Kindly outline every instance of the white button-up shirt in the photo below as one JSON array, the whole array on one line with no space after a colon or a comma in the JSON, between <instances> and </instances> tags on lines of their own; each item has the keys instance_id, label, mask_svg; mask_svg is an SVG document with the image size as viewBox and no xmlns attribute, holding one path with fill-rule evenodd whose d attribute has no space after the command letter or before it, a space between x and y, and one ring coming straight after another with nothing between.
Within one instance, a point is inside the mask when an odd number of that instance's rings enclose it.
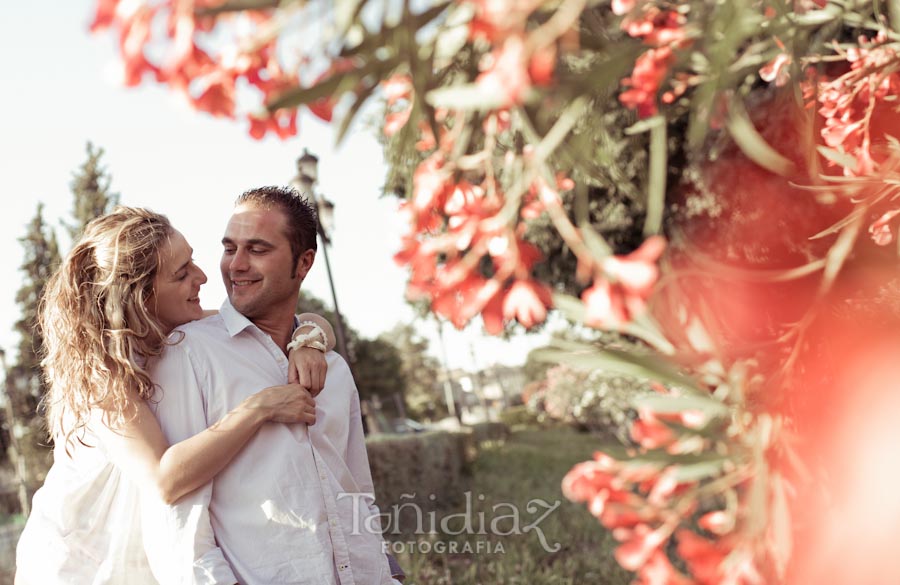
<instances>
[{"instance_id":1,"label":"white button-up shirt","mask_svg":"<svg viewBox=\"0 0 900 585\"><path fill-rule=\"evenodd\" d=\"M316 397L316 425L267 423L214 481L190 494L173 506L163 506L149 495L144 498L144 539L151 565L161 583L268 585L279 583L303 584L380 585L392 582L383 546L361 421L358 394L348 366L338 354L326 353L328 369L324 390ZM167 348L151 367L152 378L158 385L154 407L161 426L171 444L201 432L261 388L287 383L288 360L273 340L225 301L218 315L180 327L184 340Z\"/></svg>"}]
</instances>

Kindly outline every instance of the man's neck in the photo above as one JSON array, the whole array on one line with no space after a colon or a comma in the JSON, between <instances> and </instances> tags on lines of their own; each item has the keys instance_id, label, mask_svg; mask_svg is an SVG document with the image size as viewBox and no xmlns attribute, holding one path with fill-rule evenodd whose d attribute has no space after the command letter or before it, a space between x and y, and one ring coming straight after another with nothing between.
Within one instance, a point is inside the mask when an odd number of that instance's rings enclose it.
<instances>
[{"instance_id":1,"label":"man's neck","mask_svg":"<svg viewBox=\"0 0 900 585\"><path fill-rule=\"evenodd\" d=\"M270 336L275 343L281 348L283 352L287 353L286 347L290 340L294 329L294 314L292 310L288 312L278 312L278 314L271 314L261 318L251 319L252 322L261 330Z\"/></svg>"}]
</instances>

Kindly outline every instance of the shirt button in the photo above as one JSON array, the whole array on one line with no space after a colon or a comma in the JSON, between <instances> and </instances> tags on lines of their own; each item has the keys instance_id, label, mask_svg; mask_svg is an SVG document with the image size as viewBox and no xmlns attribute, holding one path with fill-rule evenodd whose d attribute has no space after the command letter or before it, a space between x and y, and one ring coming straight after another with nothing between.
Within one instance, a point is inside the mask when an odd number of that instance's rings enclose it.
<instances>
[{"instance_id":1,"label":"shirt button","mask_svg":"<svg viewBox=\"0 0 900 585\"><path fill-rule=\"evenodd\" d=\"M343 571L344 570L348 567L346 566L348 565L343 564L339 565L339 570Z\"/></svg>"}]
</instances>

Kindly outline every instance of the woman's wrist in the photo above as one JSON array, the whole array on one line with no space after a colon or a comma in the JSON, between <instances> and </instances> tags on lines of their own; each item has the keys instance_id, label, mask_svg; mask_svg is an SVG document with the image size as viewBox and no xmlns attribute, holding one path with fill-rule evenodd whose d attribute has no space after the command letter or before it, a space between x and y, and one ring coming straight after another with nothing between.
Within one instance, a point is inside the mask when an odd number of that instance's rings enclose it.
<instances>
[{"instance_id":1,"label":"woman's wrist","mask_svg":"<svg viewBox=\"0 0 900 585\"><path fill-rule=\"evenodd\" d=\"M286 347L289 352L296 349L307 347L318 350L324 353L327 349L328 338L326 333L319 324L313 321L302 321L295 330L290 341Z\"/></svg>"},{"instance_id":2,"label":"woman's wrist","mask_svg":"<svg viewBox=\"0 0 900 585\"><path fill-rule=\"evenodd\" d=\"M270 420L275 414L275 410L263 400L263 395L267 389L264 389L259 392L252 395L247 398L241 403L241 407L250 421L255 426L260 426Z\"/></svg>"}]
</instances>

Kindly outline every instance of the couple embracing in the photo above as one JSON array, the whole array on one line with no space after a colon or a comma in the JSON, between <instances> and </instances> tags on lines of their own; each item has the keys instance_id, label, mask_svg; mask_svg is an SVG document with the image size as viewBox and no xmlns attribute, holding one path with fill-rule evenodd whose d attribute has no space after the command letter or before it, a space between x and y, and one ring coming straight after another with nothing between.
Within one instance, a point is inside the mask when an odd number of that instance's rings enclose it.
<instances>
[{"instance_id":1,"label":"couple embracing","mask_svg":"<svg viewBox=\"0 0 900 585\"><path fill-rule=\"evenodd\" d=\"M228 296L218 313L205 318L197 296L206 276L193 262L187 240L162 216L143 209L120 208L92 222L47 286L40 317L44 340L44 369L50 387L44 404L55 445L54 464L40 489L17 549L17 585L53 584L130 585L233 584L252 585L289 584L380 585L403 581L403 572L384 551L363 434L358 394L347 364L334 352L331 325L314 314L294 315L301 283L315 260L317 216L307 201L290 189L267 187L248 191L239 197L224 236L221 270Z\"/></svg>"}]
</instances>

